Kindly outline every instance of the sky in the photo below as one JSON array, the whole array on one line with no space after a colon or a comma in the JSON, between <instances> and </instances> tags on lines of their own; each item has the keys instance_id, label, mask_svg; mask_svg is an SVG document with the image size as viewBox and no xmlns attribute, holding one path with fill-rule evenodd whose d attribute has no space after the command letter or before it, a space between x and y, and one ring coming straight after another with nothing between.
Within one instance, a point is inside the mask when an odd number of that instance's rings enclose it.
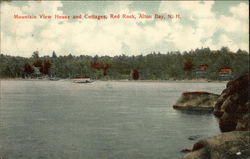
<instances>
[{"instance_id":1,"label":"sky","mask_svg":"<svg viewBox=\"0 0 250 159\"><path fill-rule=\"evenodd\" d=\"M84 1L11 1L9 2L1 2L1 8L0 12L1 20L1 53L8 55L30 57L34 51L39 51L39 56L52 55L53 50L58 55L66 55L71 54L76 56L81 55L101 56L132 55L145 55L154 52L166 53L170 51L189 51L197 48L208 47L213 50L220 49L224 46L235 52L239 49L249 52L249 1ZM76 15L87 15L106 15L108 19L102 20L83 18L80 19L71 19ZM137 19L125 19L127 18L114 19L110 18L110 14L119 15L134 15ZM13 15L26 16L37 16L37 19L15 19ZM152 19L144 19L138 18L140 14L152 15ZM70 19L55 19L54 15L66 16L70 16ZM38 15L44 15L52 16L52 19L40 19ZM165 17L165 19L154 18L155 14L160 15ZM172 14L174 18L167 16ZM180 14L179 18L175 17Z\"/></svg>"}]
</instances>

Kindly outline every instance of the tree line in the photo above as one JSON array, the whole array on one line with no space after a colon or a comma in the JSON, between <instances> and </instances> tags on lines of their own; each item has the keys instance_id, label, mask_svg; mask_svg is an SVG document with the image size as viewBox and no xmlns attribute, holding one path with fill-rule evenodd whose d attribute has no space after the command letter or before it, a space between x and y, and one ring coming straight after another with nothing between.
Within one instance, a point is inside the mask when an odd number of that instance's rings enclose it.
<instances>
[{"instance_id":1,"label":"tree line","mask_svg":"<svg viewBox=\"0 0 250 159\"><path fill-rule=\"evenodd\" d=\"M57 56L56 52L52 52L51 56L44 56L40 57L38 51L35 51L30 58L26 58L17 56L11 56L0 54L0 78L20 78L31 77L34 72L34 67L38 68L42 75L46 75L50 77L66 78L83 77L89 77L95 79L104 79L108 80L117 79L132 79L135 70L139 75L138 79L145 80L174 80L189 79L204 78L214 80L219 80L218 70L222 68L230 68L233 70L232 74L235 78L243 73L248 71L249 57L249 53L240 49L236 52L232 52L227 47L223 47L219 50L210 50L210 48L204 48L181 52L178 51L165 53L155 52L145 55L129 56L123 55L111 57L109 56L88 56L86 55L74 56L70 54L66 56ZM199 65L208 65L207 74L201 77L195 73Z\"/></svg>"}]
</instances>

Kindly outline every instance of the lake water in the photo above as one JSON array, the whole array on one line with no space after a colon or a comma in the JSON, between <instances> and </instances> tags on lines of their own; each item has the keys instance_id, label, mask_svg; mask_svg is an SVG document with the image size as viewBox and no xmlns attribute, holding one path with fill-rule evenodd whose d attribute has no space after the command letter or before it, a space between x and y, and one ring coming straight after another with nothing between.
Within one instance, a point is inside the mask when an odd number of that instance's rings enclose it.
<instances>
[{"instance_id":1,"label":"lake water","mask_svg":"<svg viewBox=\"0 0 250 159\"><path fill-rule=\"evenodd\" d=\"M1 87L0 112L0 156L3 159L176 159L181 158L184 154L179 151L184 148L192 148L194 141L187 139L191 136L198 136L201 138L212 136L219 134L219 130L217 122L213 115L209 114L188 114L173 109L172 106L184 91L206 91L220 94L225 87L226 83L194 83L160 82L127 82L99 81L89 84L75 84L70 81L9 81L1 80Z\"/></svg>"}]
</instances>

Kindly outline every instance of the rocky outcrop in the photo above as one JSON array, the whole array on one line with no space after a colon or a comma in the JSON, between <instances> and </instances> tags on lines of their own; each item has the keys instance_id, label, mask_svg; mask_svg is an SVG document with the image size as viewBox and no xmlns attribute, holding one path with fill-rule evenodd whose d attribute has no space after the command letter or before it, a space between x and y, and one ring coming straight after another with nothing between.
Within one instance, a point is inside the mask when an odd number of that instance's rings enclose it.
<instances>
[{"instance_id":1,"label":"rocky outcrop","mask_svg":"<svg viewBox=\"0 0 250 159\"><path fill-rule=\"evenodd\" d=\"M184 159L247 159L250 155L249 131L234 131L232 132L222 133L221 135L214 137L212 137L198 141L193 147L192 152L191 152L184 156Z\"/></svg>"},{"instance_id":2,"label":"rocky outcrop","mask_svg":"<svg viewBox=\"0 0 250 159\"><path fill-rule=\"evenodd\" d=\"M185 156L184 159L249 159L250 153L249 133L250 125L249 114L250 108L248 96L249 90L248 78L249 74L245 72L245 74L238 78L232 81L228 82L226 89L222 92L215 105L214 112L214 116L218 117L220 130L223 132L221 135L201 140L194 144L192 151ZM183 149L186 153L189 149Z\"/></svg>"},{"instance_id":3,"label":"rocky outcrop","mask_svg":"<svg viewBox=\"0 0 250 159\"><path fill-rule=\"evenodd\" d=\"M184 92L181 97L177 100L176 104L174 105L173 106L174 109L184 110L193 111L210 111L212 112L214 108L214 106L219 96L219 95L206 92Z\"/></svg>"},{"instance_id":4,"label":"rocky outcrop","mask_svg":"<svg viewBox=\"0 0 250 159\"><path fill-rule=\"evenodd\" d=\"M224 90L223 91L215 105L214 115L219 118L219 125L222 132L227 132L237 130L244 131L249 130L250 126L249 121L250 123L249 116L250 106L248 96L249 87L248 80L248 73L245 73L244 75L240 77L233 81L230 81L227 85L226 89Z\"/></svg>"}]
</instances>

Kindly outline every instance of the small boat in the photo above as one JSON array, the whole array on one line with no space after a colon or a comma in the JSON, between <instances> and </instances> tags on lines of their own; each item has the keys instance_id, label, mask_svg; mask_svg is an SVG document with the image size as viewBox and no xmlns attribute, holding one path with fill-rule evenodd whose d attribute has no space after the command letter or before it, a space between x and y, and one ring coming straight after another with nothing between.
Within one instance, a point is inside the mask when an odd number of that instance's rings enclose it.
<instances>
[{"instance_id":1,"label":"small boat","mask_svg":"<svg viewBox=\"0 0 250 159\"><path fill-rule=\"evenodd\" d=\"M89 78L75 78L74 80L73 78L73 83L91 83L94 81Z\"/></svg>"}]
</instances>

